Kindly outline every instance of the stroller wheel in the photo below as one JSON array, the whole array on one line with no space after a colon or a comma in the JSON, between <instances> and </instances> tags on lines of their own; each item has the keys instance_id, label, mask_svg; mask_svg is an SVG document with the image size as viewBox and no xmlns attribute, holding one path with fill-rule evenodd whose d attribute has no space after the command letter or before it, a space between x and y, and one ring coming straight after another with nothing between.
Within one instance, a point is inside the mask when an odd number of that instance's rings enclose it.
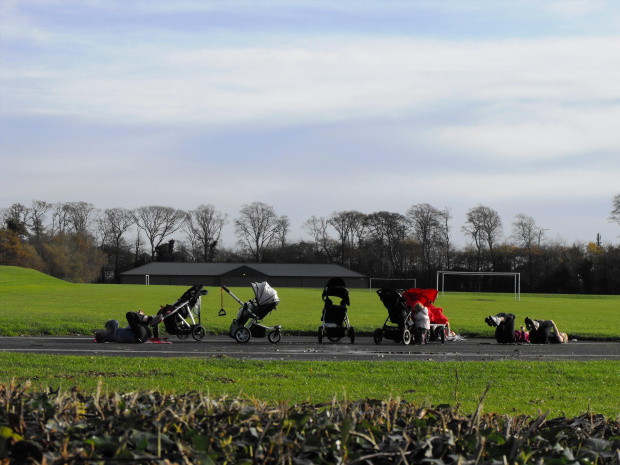
<instances>
[{"instance_id":1,"label":"stroller wheel","mask_svg":"<svg viewBox=\"0 0 620 465\"><path fill-rule=\"evenodd\" d=\"M405 345L409 345L411 341L412 337L411 332L410 333L409 329L404 329L402 335L402 343Z\"/></svg>"},{"instance_id":2,"label":"stroller wheel","mask_svg":"<svg viewBox=\"0 0 620 465\"><path fill-rule=\"evenodd\" d=\"M200 341L201 340L206 336L206 332L205 328L201 325L197 325L192 328L192 336L196 341Z\"/></svg>"},{"instance_id":3,"label":"stroller wheel","mask_svg":"<svg viewBox=\"0 0 620 465\"><path fill-rule=\"evenodd\" d=\"M251 335L249 329L245 327L241 327L235 332L234 337L235 335L235 340L240 343L247 343L250 339Z\"/></svg>"},{"instance_id":4,"label":"stroller wheel","mask_svg":"<svg viewBox=\"0 0 620 465\"><path fill-rule=\"evenodd\" d=\"M440 339L442 344L446 343L445 342L446 336L446 327L442 327L441 330Z\"/></svg>"},{"instance_id":5,"label":"stroller wheel","mask_svg":"<svg viewBox=\"0 0 620 465\"><path fill-rule=\"evenodd\" d=\"M322 343L324 336L324 331L323 327L319 327L318 330L318 342L321 343Z\"/></svg>"},{"instance_id":6,"label":"stroller wheel","mask_svg":"<svg viewBox=\"0 0 620 465\"><path fill-rule=\"evenodd\" d=\"M353 345L355 338L355 334L354 327L350 327L348 333L351 342Z\"/></svg>"},{"instance_id":7,"label":"stroller wheel","mask_svg":"<svg viewBox=\"0 0 620 465\"><path fill-rule=\"evenodd\" d=\"M184 327L182 328L181 328L177 334L177 337L182 340L186 339L189 337L190 333L191 332L189 328Z\"/></svg>"},{"instance_id":8,"label":"stroller wheel","mask_svg":"<svg viewBox=\"0 0 620 465\"><path fill-rule=\"evenodd\" d=\"M270 343L275 344L279 343L281 339L281 334L279 330L275 330L270 332L269 332L267 337Z\"/></svg>"},{"instance_id":9,"label":"stroller wheel","mask_svg":"<svg viewBox=\"0 0 620 465\"><path fill-rule=\"evenodd\" d=\"M373 336L375 344L379 345L382 341L383 337L383 331L379 328L377 328L374 332Z\"/></svg>"}]
</instances>

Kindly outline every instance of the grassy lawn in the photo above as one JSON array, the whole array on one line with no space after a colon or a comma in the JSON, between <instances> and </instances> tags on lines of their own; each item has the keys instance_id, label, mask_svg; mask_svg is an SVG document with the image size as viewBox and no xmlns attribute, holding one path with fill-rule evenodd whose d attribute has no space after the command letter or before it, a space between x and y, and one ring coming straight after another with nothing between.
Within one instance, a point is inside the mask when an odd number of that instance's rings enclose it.
<instances>
[{"instance_id":1,"label":"grassy lawn","mask_svg":"<svg viewBox=\"0 0 620 465\"><path fill-rule=\"evenodd\" d=\"M67 283L30 270L0 266L0 335L8 336L50 334L58 335L75 334L91 334L108 319L115 318L123 322L126 311L142 309L148 314L155 314L162 305L174 303L189 286L104 285ZM522 294L520 301L515 301L513 294L461 293L446 293L444 297L439 296L435 304L443 308L453 330L461 335L493 337L493 330L484 323L484 317L501 311L514 313L521 323L525 317L554 319L560 328L574 338L620 339L620 296L544 295ZM322 304L321 289L293 288L279 288L280 305L265 320L266 324L281 324L285 334L315 334L320 322ZM388 313L373 290L351 289L349 317L358 334L370 334L385 321ZM239 305L225 293L222 298L220 288L208 288L209 294L202 299L202 322L209 334L227 334L232 319L236 317ZM244 302L254 297L251 287L230 289ZM223 305L228 314L223 317L216 316Z\"/></svg>"},{"instance_id":2,"label":"grassy lawn","mask_svg":"<svg viewBox=\"0 0 620 465\"><path fill-rule=\"evenodd\" d=\"M151 389L172 392L204 391L216 396L242 396L272 402L326 402L335 397L353 399L397 397L423 405L460 404L465 412L473 412L487 385L492 383L484 405L486 412L532 414L551 409L553 415L577 415L591 410L616 418L620 413L619 391L620 365L616 362L328 362L270 362L217 359L204 360L50 356L0 353L0 382L31 380L38 389L79 387L82 391L93 392L101 379L106 390L121 392ZM0 335L7 336L46 334L91 334L110 318L123 320L125 311L140 309L154 315L161 305L174 302L188 287L70 284L33 271L10 267L0 267ZM574 338L620 339L620 296L522 295L520 302L515 301L512 294L469 294L447 293L436 301L450 320L453 330L462 335L492 337L493 330L484 323L484 317L501 311L515 313L520 321L526 316L551 318ZM282 324L284 332L314 334L319 324L322 305L320 289L279 288L280 306L264 322L270 324ZM387 312L374 291L351 290L350 319L358 334L369 334L384 322ZM239 305L229 295L222 296L227 316L217 317L221 305L219 288L211 289L209 295L203 298L203 323L210 334L226 334ZM243 302L253 297L250 287L231 289Z\"/></svg>"},{"instance_id":3,"label":"grassy lawn","mask_svg":"<svg viewBox=\"0 0 620 465\"><path fill-rule=\"evenodd\" d=\"M620 401L617 382L620 377L620 365L616 362L364 362L282 362L227 359L181 359L171 360L113 357L74 357L0 353L0 362L4 368L0 382L31 380L37 389L80 387L81 392L94 393L99 381L104 380L104 391L123 392L155 389L165 393L207 392L213 396L240 396L272 403L330 402L335 396L338 400L399 398L422 406L455 405L459 402L463 411L469 414L474 412L487 385L492 384L484 403L484 412L535 415L550 408L552 416L575 416L591 410L614 418L620 414Z\"/></svg>"}]
</instances>

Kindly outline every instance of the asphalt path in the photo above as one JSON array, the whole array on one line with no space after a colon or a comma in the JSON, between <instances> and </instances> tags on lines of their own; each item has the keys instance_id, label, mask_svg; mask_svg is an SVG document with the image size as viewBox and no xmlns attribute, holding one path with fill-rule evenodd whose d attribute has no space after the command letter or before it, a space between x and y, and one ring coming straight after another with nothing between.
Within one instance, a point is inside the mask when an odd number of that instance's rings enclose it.
<instances>
[{"instance_id":1,"label":"asphalt path","mask_svg":"<svg viewBox=\"0 0 620 465\"><path fill-rule=\"evenodd\" d=\"M438 341L423 345L405 345L386 340L377 346L372 337L357 336L353 345L347 338L337 342L324 341L320 344L316 337L283 335L279 344L270 344L266 338L254 338L242 344L226 336L207 336L201 342L193 339L181 340L175 337L168 338L169 343L122 344L118 343L95 343L92 337L79 336L61 337L50 336L42 337L0 337L0 352L6 352L63 355L179 358L213 359L230 358L253 360L298 361L349 361L353 360L368 361L461 361L510 360L533 361L567 360L578 361L609 360L620 361L620 343L599 341L571 341L567 344L534 345L530 344L497 344L494 339L460 338L442 344Z\"/></svg>"}]
</instances>

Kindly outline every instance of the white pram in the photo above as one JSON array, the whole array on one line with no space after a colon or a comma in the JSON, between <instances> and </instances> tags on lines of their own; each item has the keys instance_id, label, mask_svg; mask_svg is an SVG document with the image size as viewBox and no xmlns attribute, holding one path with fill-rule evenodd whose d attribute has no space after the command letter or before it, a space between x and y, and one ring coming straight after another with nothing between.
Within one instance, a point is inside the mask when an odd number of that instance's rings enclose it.
<instances>
[{"instance_id":1,"label":"white pram","mask_svg":"<svg viewBox=\"0 0 620 465\"><path fill-rule=\"evenodd\" d=\"M279 302L277 291L270 286L266 281L261 283L252 283L255 298L244 303L239 299L225 286L220 287L225 291L241 305L236 318L232 323L229 332L230 337L241 343L247 343L251 337L256 337L261 338L267 336L269 342L275 344L279 342L281 338L281 325L270 327L259 323L276 308ZM221 309L220 314L225 314Z\"/></svg>"}]
</instances>

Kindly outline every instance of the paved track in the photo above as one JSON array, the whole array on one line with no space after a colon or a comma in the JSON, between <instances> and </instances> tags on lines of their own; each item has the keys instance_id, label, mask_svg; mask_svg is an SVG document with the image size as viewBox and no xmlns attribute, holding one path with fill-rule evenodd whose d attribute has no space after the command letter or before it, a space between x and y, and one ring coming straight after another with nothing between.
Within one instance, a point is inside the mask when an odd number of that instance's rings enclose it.
<instances>
[{"instance_id":1,"label":"paved track","mask_svg":"<svg viewBox=\"0 0 620 465\"><path fill-rule=\"evenodd\" d=\"M319 344L316 337L284 336L280 343L275 345L269 343L266 338L250 340L247 344L241 344L225 336L207 336L203 341L183 340L172 337L169 344L141 344L95 343L91 337L0 337L0 352L37 353L59 355L147 357L232 358L255 360L272 360L343 361L351 360L432 361L536 360L573 360L577 361L608 360L620 361L620 342L572 341L564 345L498 344L492 339L464 339L442 343L436 342L421 346L397 344L387 339L377 346L371 337L357 337L353 345L346 339L336 343L326 342Z\"/></svg>"}]
</instances>

